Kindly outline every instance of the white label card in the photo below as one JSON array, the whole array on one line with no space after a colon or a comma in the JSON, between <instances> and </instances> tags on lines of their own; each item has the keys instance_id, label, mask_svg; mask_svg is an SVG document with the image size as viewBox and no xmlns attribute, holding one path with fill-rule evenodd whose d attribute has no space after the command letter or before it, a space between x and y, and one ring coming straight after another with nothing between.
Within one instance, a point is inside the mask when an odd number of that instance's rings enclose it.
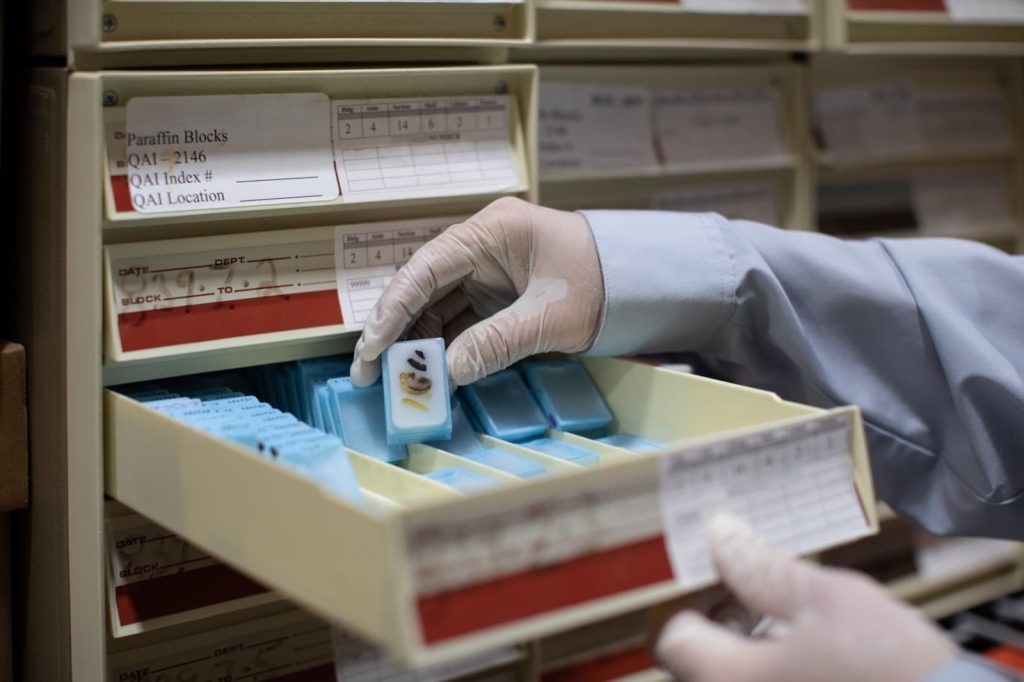
<instances>
[{"instance_id":1,"label":"white label card","mask_svg":"<svg viewBox=\"0 0 1024 682\"><path fill-rule=\"evenodd\" d=\"M335 285L332 241L327 241L226 248L208 251L118 258L112 261L111 281L114 291L114 303L117 314L186 307L198 303L229 303L264 297L332 290Z\"/></svg>"},{"instance_id":2,"label":"white label card","mask_svg":"<svg viewBox=\"0 0 1024 682\"><path fill-rule=\"evenodd\" d=\"M1024 23L1024 0L944 0L950 16L956 21L967 23Z\"/></svg>"},{"instance_id":3,"label":"white label card","mask_svg":"<svg viewBox=\"0 0 1024 682\"><path fill-rule=\"evenodd\" d=\"M667 454L659 462L659 483L666 545L677 582L690 588L708 584L716 577L708 548L705 527L712 514L728 513L742 518L772 545L790 553L805 553L868 533L869 525L855 486L851 464L851 423L848 411L819 417L748 436L732 438Z\"/></svg>"},{"instance_id":4,"label":"white label card","mask_svg":"<svg viewBox=\"0 0 1024 682\"><path fill-rule=\"evenodd\" d=\"M303 202L322 202L337 199L339 191L331 154L328 98L321 93L229 95L133 98L126 107L126 157L132 204L138 212L153 213Z\"/></svg>"},{"instance_id":5,"label":"white label card","mask_svg":"<svg viewBox=\"0 0 1024 682\"><path fill-rule=\"evenodd\" d=\"M780 131L780 103L778 90L768 86L757 87L664 91L655 93L654 102L655 132L663 160L669 168L714 167L727 167L754 162L770 164L787 162L789 156L785 149Z\"/></svg>"},{"instance_id":6,"label":"white label card","mask_svg":"<svg viewBox=\"0 0 1024 682\"><path fill-rule=\"evenodd\" d=\"M820 89L815 93L814 102L815 123L822 136L832 161L837 164L861 162L919 154L925 149L918 122L916 91L913 83L893 82L878 82L870 85Z\"/></svg>"},{"instance_id":7,"label":"white label card","mask_svg":"<svg viewBox=\"0 0 1024 682\"><path fill-rule=\"evenodd\" d=\"M764 14L787 15L802 15L807 13L807 8L804 0L681 0L684 9L691 12L733 14Z\"/></svg>"},{"instance_id":8,"label":"white label card","mask_svg":"<svg viewBox=\"0 0 1024 682\"><path fill-rule=\"evenodd\" d=\"M1009 108L1005 91L995 82L948 86L936 86L902 82L880 82L864 85L820 89L815 93L814 106L815 124L834 163L860 163L917 156L922 154L965 151L998 153L1012 148Z\"/></svg>"},{"instance_id":9,"label":"white label card","mask_svg":"<svg viewBox=\"0 0 1024 682\"><path fill-rule=\"evenodd\" d=\"M382 223L371 231L365 226L339 226L335 228L334 256L336 285L343 318L348 329L361 329L380 296L399 268L404 265L418 248L460 219L452 217L387 223Z\"/></svg>"},{"instance_id":10,"label":"white label card","mask_svg":"<svg viewBox=\"0 0 1024 682\"><path fill-rule=\"evenodd\" d=\"M356 681L361 682L442 682L461 678L493 668L510 665L522 659L523 653L516 648L508 647L445 663L413 669L406 668L390 660L377 648L339 628L333 628L333 639L336 679L340 682Z\"/></svg>"},{"instance_id":11,"label":"white label card","mask_svg":"<svg viewBox=\"0 0 1024 682\"><path fill-rule=\"evenodd\" d=\"M539 143L541 172L549 176L564 173L655 173L659 165L654 147L651 123L651 95L649 89L636 87L548 82L541 84L541 101L539 109L540 135Z\"/></svg>"},{"instance_id":12,"label":"white label card","mask_svg":"<svg viewBox=\"0 0 1024 682\"><path fill-rule=\"evenodd\" d=\"M517 158L511 141L514 122L513 101L509 96L488 97L332 101L335 159L344 198L348 202L373 201L483 193L499 193L515 190L521 183Z\"/></svg>"},{"instance_id":13,"label":"white label card","mask_svg":"<svg viewBox=\"0 0 1024 682\"><path fill-rule=\"evenodd\" d=\"M927 234L967 237L1013 236L1016 230L1011 197L1011 182L1006 172L998 166L985 167L934 169L917 170L913 175L911 184L913 206L921 231Z\"/></svg>"},{"instance_id":14,"label":"white label card","mask_svg":"<svg viewBox=\"0 0 1024 682\"><path fill-rule=\"evenodd\" d=\"M750 182L675 188L657 192L654 197L653 208L661 210L692 212L709 212L718 213L728 218L749 220L769 225L780 225L779 188L773 182Z\"/></svg>"},{"instance_id":15,"label":"white label card","mask_svg":"<svg viewBox=\"0 0 1024 682\"><path fill-rule=\"evenodd\" d=\"M996 82L981 84L939 87L917 87L917 117L925 143L930 150L943 151L1003 152L1013 150L1013 136L1010 124L1011 116L1007 93Z\"/></svg>"},{"instance_id":16,"label":"white label card","mask_svg":"<svg viewBox=\"0 0 1024 682\"><path fill-rule=\"evenodd\" d=\"M107 533L112 583L116 587L146 580L177 574L215 565L219 562L201 550L191 545L178 536L137 515L107 519Z\"/></svg>"}]
</instances>

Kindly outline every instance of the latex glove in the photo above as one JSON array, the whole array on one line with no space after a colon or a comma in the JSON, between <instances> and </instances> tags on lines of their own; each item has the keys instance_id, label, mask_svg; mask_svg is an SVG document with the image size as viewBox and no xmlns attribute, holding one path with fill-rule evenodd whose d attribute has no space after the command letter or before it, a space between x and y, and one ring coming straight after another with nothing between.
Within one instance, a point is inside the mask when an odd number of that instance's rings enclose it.
<instances>
[{"instance_id":1,"label":"latex glove","mask_svg":"<svg viewBox=\"0 0 1024 682\"><path fill-rule=\"evenodd\" d=\"M410 338L446 337L449 375L454 386L468 384L528 356L547 351L579 352L588 348L596 335L604 302L604 289L596 247L587 221L578 214L539 207L512 197L495 201L463 223L455 225L420 248L396 274L368 318L356 347L351 376L355 384L366 387L380 377L379 356L388 346L407 334Z\"/></svg>"},{"instance_id":2,"label":"latex glove","mask_svg":"<svg viewBox=\"0 0 1024 682\"><path fill-rule=\"evenodd\" d=\"M685 612L674 617L661 633L655 652L664 667L679 679L698 682L799 681L859 682L881 680L888 682L917 682L957 656L957 648L932 624L914 610L892 598L880 585L853 571L825 568L780 554L755 535L747 525L733 517L716 517L708 526L713 559L724 582L747 608L766 614L783 627L773 627L767 639L751 640L712 622L695 612Z\"/></svg>"}]
</instances>

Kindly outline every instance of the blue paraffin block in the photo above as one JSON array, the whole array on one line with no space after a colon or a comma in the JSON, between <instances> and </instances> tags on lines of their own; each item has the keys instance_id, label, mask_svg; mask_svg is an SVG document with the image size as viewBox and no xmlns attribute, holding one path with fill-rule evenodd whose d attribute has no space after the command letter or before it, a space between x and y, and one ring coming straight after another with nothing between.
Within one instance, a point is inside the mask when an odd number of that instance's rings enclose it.
<instances>
[{"instance_id":1,"label":"blue paraffin block","mask_svg":"<svg viewBox=\"0 0 1024 682\"><path fill-rule=\"evenodd\" d=\"M453 430L444 339L433 338L399 342L391 345L382 355L382 372L388 444L418 443L430 440L449 440Z\"/></svg>"},{"instance_id":2,"label":"blue paraffin block","mask_svg":"<svg viewBox=\"0 0 1024 682\"><path fill-rule=\"evenodd\" d=\"M256 449L259 445L259 436L247 420L234 418L226 414L224 417L195 422L193 425L202 430L242 445Z\"/></svg>"},{"instance_id":3,"label":"blue paraffin block","mask_svg":"<svg viewBox=\"0 0 1024 682\"><path fill-rule=\"evenodd\" d=\"M477 452L461 455L467 459L522 478L534 478L546 474L546 467L541 463L526 457L497 448L482 449Z\"/></svg>"},{"instance_id":4,"label":"blue paraffin block","mask_svg":"<svg viewBox=\"0 0 1024 682\"><path fill-rule=\"evenodd\" d=\"M301 360L296 363L300 392L299 398L303 413L300 418L312 425L322 428L323 418L319 413L320 409L316 399L316 391L319 386L325 386L328 379L349 376L352 360L347 356L335 356L333 357L317 358Z\"/></svg>"},{"instance_id":5,"label":"blue paraffin block","mask_svg":"<svg viewBox=\"0 0 1024 682\"><path fill-rule=\"evenodd\" d=\"M394 462L406 458L407 453L404 445L393 445L388 443L383 388L379 383L367 388L356 388L349 378L336 378L328 381L336 418L337 434L348 448L383 461Z\"/></svg>"},{"instance_id":6,"label":"blue paraffin block","mask_svg":"<svg viewBox=\"0 0 1024 682\"><path fill-rule=\"evenodd\" d=\"M143 394L154 399L148 406L164 414L205 432L245 446L313 480L330 492L358 505L365 501L342 441L338 438L305 424L293 415L261 402L258 398L217 386L195 384L181 389L185 393L203 396L205 400L188 397L179 397L168 391L148 390Z\"/></svg>"},{"instance_id":7,"label":"blue paraffin block","mask_svg":"<svg viewBox=\"0 0 1024 682\"><path fill-rule=\"evenodd\" d=\"M448 467L424 475L424 477L438 482L463 492L475 492L497 487L501 484L495 480L471 470L460 467Z\"/></svg>"},{"instance_id":8,"label":"blue paraffin block","mask_svg":"<svg viewBox=\"0 0 1024 682\"><path fill-rule=\"evenodd\" d=\"M597 455L590 451L549 438L541 438L521 443L524 446L581 466L596 466L599 461Z\"/></svg>"},{"instance_id":9,"label":"blue paraffin block","mask_svg":"<svg viewBox=\"0 0 1024 682\"><path fill-rule=\"evenodd\" d=\"M522 363L521 370L532 393L551 424L557 429L574 433L605 427L612 421L613 416L603 397L584 366L576 360L554 360L550 361L537 360Z\"/></svg>"},{"instance_id":10,"label":"blue paraffin block","mask_svg":"<svg viewBox=\"0 0 1024 682\"><path fill-rule=\"evenodd\" d=\"M450 439L428 442L427 445L452 453L462 455L470 455L480 452L484 449L465 409L460 400L453 396L451 402L452 435Z\"/></svg>"},{"instance_id":11,"label":"blue paraffin block","mask_svg":"<svg viewBox=\"0 0 1024 682\"><path fill-rule=\"evenodd\" d=\"M330 492L358 505L364 504L365 500L347 454L339 439L322 434L325 438L313 441L286 443L279 446L276 460L315 480Z\"/></svg>"},{"instance_id":12,"label":"blue paraffin block","mask_svg":"<svg viewBox=\"0 0 1024 682\"><path fill-rule=\"evenodd\" d=\"M461 389L466 405L473 413L480 427L485 433L503 440L517 442L543 435L549 426L548 420L538 406L520 374L514 370L505 370L491 375Z\"/></svg>"},{"instance_id":13,"label":"blue paraffin block","mask_svg":"<svg viewBox=\"0 0 1024 682\"><path fill-rule=\"evenodd\" d=\"M654 452L665 448L662 444L630 434L624 433L619 433L596 439L597 441L605 444L639 453L650 452Z\"/></svg>"},{"instance_id":14,"label":"blue paraffin block","mask_svg":"<svg viewBox=\"0 0 1024 682\"><path fill-rule=\"evenodd\" d=\"M139 401L144 403L149 407L163 412L174 409L180 409L199 406L202 402L197 399L181 397L175 397L173 398L164 398L148 401Z\"/></svg>"},{"instance_id":15,"label":"blue paraffin block","mask_svg":"<svg viewBox=\"0 0 1024 682\"><path fill-rule=\"evenodd\" d=\"M318 385L315 390L316 407L313 414L315 423L314 426L334 435L339 435L337 428L337 417L333 407L333 403L330 389L325 381L323 385Z\"/></svg>"}]
</instances>

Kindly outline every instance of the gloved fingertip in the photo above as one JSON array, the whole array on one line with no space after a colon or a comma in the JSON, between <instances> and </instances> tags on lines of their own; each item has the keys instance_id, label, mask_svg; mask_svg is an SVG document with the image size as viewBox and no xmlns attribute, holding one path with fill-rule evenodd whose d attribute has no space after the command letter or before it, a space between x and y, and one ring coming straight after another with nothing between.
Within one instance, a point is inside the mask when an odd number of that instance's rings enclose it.
<instances>
[{"instance_id":1,"label":"gloved fingertip","mask_svg":"<svg viewBox=\"0 0 1024 682\"><path fill-rule=\"evenodd\" d=\"M755 537L755 532L747 522L741 518L732 514L724 513L719 513L712 516L707 525L707 529L711 542L716 545L731 543L739 539L749 539Z\"/></svg>"},{"instance_id":2,"label":"gloved fingertip","mask_svg":"<svg viewBox=\"0 0 1024 682\"><path fill-rule=\"evenodd\" d=\"M450 349L447 356L449 379L450 385L453 389L470 384L479 378L473 370L471 363L457 350L453 353Z\"/></svg>"},{"instance_id":3,"label":"gloved fingertip","mask_svg":"<svg viewBox=\"0 0 1024 682\"><path fill-rule=\"evenodd\" d=\"M377 360L382 351L378 344L368 340L364 331L364 335L360 337L355 347L353 354L355 358L364 362L371 362Z\"/></svg>"},{"instance_id":4,"label":"gloved fingertip","mask_svg":"<svg viewBox=\"0 0 1024 682\"><path fill-rule=\"evenodd\" d=\"M691 663L690 654L692 650L700 648L704 632L711 626L707 619L695 611L683 611L672 617L661 631L654 649L654 656L661 666L678 676L683 676L685 668Z\"/></svg>"},{"instance_id":5,"label":"gloved fingertip","mask_svg":"<svg viewBox=\"0 0 1024 682\"><path fill-rule=\"evenodd\" d=\"M684 636L691 632L695 628L700 628L708 622L705 617L696 611L688 610L684 610L674 615L666 624L663 629L659 638L659 645L664 641L676 638L681 635Z\"/></svg>"},{"instance_id":6,"label":"gloved fingertip","mask_svg":"<svg viewBox=\"0 0 1024 682\"><path fill-rule=\"evenodd\" d=\"M350 371L350 376L352 383L358 387L368 387L375 383L380 376L381 372L379 361L366 361L357 357L353 362Z\"/></svg>"}]
</instances>

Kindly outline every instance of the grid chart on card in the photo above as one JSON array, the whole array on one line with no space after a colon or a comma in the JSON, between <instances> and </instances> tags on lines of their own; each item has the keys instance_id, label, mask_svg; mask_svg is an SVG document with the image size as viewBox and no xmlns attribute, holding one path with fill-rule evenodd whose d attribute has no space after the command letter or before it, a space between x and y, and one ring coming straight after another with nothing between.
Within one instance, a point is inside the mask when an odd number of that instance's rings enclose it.
<instances>
[{"instance_id":1,"label":"grid chart on card","mask_svg":"<svg viewBox=\"0 0 1024 682\"><path fill-rule=\"evenodd\" d=\"M333 106L335 157L346 200L383 195L406 196L467 193L506 189L519 181L515 155L510 140L510 101L507 95L487 98L436 98L416 100L334 101Z\"/></svg>"},{"instance_id":2,"label":"grid chart on card","mask_svg":"<svg viewBox=\"0 0 1024 682\"><path fill-rule=\"evenodd\" d=\"M399 267L405 264L420 246L441 233L444 228L440 226L424 228L345 234L341 238L341 258L344 264L344 287L351 310L351 316L346 315L347 324L362 324Z\"/></svg>"},{"instance_id":3,"label":"grid chart on card","mask_svg":"<svg viewBox=\"0 0 1024 682\"><path fill-rule=\"evenodd\" d=\"M684 541L669 541L676 578L685 584L697 584L712 578L714 573L703 530L707 519L717 513L726 513L745 519L762 537L779 548L797 553L854 536L866 528L866 518L855 487L849 457L849 431L844 415L827 417L799 428L766 436L759 445L739 439L709 446L705 450L677 459L669 457L662 464L661 489L667 528Z\"/></svg>"}]
</instances>

